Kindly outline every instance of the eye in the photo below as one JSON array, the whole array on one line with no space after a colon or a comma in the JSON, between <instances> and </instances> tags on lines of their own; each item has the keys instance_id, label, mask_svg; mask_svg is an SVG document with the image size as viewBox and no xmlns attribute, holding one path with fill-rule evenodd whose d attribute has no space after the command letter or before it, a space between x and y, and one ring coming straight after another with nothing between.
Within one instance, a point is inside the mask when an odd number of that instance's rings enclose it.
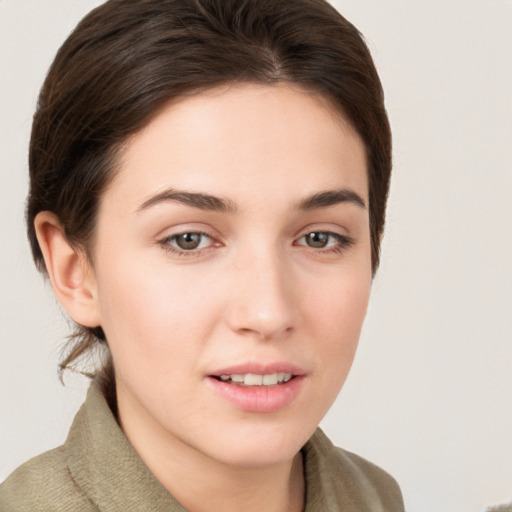
<instances>
[{"instance_id":1,"label":"eye","mask_svg":"<svg viewBox=\"0 0 512 512\"><path fill-rule=\"evenodd\" d=\"M341 234L327 231L314 231L304 235L297 240L296 244L305 246L319 250L340 250L348 247L355 242L350 238Z\"/></svg>"},{"instance_id":2,"label":"eye","mask_svg":"<svg viewBox=\"0 0 512 512\"><path fill-rule=\"evenodd\" d=\"M309 233L303 237L305 242L308 246L313 248L322 249L326 247L331 243L337 241L330 233L322 232L313 232Z\"/></svg>"},{"instance_id":3,"label":"eye","mask_svg":"<svg viewBox=\"0 0 512 512\"><path fill-rule=\"evenodd\" d=\"M167 250L171 252L179 253L196 252L209 247L214 243L211 237L205 233L201 232L184 232L164 238L160 243Z\"/></svg>"}]
</instances>

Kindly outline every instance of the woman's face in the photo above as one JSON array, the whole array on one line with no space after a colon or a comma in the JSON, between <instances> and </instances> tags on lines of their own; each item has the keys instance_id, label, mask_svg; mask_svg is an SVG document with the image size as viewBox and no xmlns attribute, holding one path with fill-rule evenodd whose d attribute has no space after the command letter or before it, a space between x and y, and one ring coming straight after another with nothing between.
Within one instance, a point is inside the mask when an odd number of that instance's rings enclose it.
<instances>
[{"instance_id":1,"label":"woman's face","mask_svg":"<svg viewBox=\"0 0 512 512\"><path fill-rule=\"evenodd\" d=\"M354 356L369 297L371 281L370 240L365 152L361 139L325 100L293 86L244 85L214 89L169 105L149 125L134 136L122 154L120 170L103 197L99 209L92 276L96 308L115 362L120 423L139 453L162 458L167 449L200 460L204 457L228 465L258 467L289 461L306 442L334 400L346 378Z\"/></svg>"}]
</instances>

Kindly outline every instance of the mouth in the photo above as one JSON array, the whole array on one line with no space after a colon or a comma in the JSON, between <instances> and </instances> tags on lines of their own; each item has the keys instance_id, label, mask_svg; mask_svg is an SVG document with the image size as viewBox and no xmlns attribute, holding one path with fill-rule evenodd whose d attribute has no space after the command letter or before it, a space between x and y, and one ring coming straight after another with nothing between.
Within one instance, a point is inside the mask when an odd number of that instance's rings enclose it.
<instances>
[{"instance_id":1,"label":"mouth","mask_svg":"<svg viewBox=\"0 0 512 512\"><path fill-rule=\"evenodd\" d=\"M250 373L242 374L225 374L218 376L211 376L215 379L225 383L243 387L258 387L263 386L267 387L278 386L286 383L296 377L292 373L276 372L277 373L261 374Z\"/></svg>"},{"instance_id":2,"label":"mouth","mask_svg":"<svg viewBox=\"0 0 512 512\"><path fill-rule=\"evenodd\" d=\"M284 363L274 364L245 364L229 368L225 368L207 376L208 387L216 394L240 410L253 413L271 413L284 410L294 402L301 392L306 378L306 372L298 367Z\"/></svg>"}]
</instances>

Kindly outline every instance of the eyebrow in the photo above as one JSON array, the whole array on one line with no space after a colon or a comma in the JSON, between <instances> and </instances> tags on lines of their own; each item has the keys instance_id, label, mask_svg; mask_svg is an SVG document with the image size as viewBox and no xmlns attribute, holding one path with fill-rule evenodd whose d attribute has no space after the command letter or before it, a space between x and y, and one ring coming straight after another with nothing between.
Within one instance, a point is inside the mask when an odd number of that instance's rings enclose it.
<instances>
[{"instance_id":1,"label":"eyebrow","mask_svg":"<svg viewBox=\"0 0 512 512\"><path fill-rule=\"evenodd\" d=\"M151 197L142 204L136 211L140 212L158 204L166 202L176 202L204 210L226 213L235 213L237 210L235 203L230 200L207 194L168 189Z\"/></svg>"},{"instance_id":2,"label":"eyebrow","mask_svg":"<svg viewBox=\"0 0 512 512\"><path fill-rule=\"evenodd\" d=\"M136 211L141 212L161 203L170 202L176 202L204 210L226 213L236 213L238 209L235 203L231 200L203 193L190 192L171 189L168 189L153 196L146 200ZM359 194L352 190L343 188L345 189L323 191L314 194L299 201L297 205L297 209L307 211L329 207L342 203L352 203L366 210L366 204Z\"/></svg>"},{"instance_id":3,"label":"eyebrow","mask_svg":"<svg viewBox=\"0 0 512 512\"><path fill-rule=\"evenodd\" d=\"M305 211L330 207L342 203L349 203L354 204L364 209L367 209L365 202L359 194L352 190L344 188L345 189L334 190L330 190L317 193L305 198L298 203L298 209Z\"/></svg>"}]
</instances>

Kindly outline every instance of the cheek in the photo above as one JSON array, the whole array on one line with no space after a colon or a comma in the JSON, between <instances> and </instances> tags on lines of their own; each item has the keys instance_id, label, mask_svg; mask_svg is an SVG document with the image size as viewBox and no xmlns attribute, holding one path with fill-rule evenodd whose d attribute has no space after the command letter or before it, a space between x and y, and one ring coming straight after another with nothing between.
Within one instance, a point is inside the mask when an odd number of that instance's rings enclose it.
<instances>
[{"instance_id":1,"label":"cheek","mask_svg":"<svg viewBox=\"0 0 512 512\"><path fill-rule=\"evenodd\" d=\"M348 341L357 339L367 311L371 287L371 275L370 266L361 266L361 268L354 267L332 272L329 276L324 276L321 281L321 286L312 282L308 286L309 293L304 295L308 301L308 309L311 320L318 328L323 331L326 337L331 340L337 338Z\"/></svg>"},{"instance_id":2,"label":"cheek","mask_svg":"<svg viewBox=\"0 0 512 512\"><path fill-rule=\"evenodd\" d=\"M169 364L176 360L180 360L185 364L194 357L212 328L212 324L219 306L213 294L205 293L203 283L182 268L173 269L169 266L159 267L139 262L131 265L129 261L114 257L111 261L116 261L116 267L104 267L99 274L99 298L101 321L118 371L128 370L132 373L168 371Z\"/></svg>"},{"instance_id":3,"label":"cheek","mask_svg":"<svg viewBox=\"0 0 512 512\"><path fill-rule=\"evenodd\" d=\"M335 294L330 301L325 301L323 305L325 316L328 320L326 327L327 334L331 339L337 337L348 342L353 341L358 341L360 331L366 315L369 297L369 287L355 286L350 287L350 283L346 283L342 290Z\"/></svg>"},{"instance_id":4,"label":"cheek","mask_svg":"<svg viewBox=\"0 0 512 512\"><path fill-rule=\"evenodd\" d=\"M309 322L315 333L314 337L317 343L315 356L319 359L317 367L327 393L334 398L343 384L351 367L358 343L362 326L365 318L370 294L371 279L351 274L346 276L341 276L331 281L329 286L323 292L310 297Z\"/></svg>"}]
</instances>

